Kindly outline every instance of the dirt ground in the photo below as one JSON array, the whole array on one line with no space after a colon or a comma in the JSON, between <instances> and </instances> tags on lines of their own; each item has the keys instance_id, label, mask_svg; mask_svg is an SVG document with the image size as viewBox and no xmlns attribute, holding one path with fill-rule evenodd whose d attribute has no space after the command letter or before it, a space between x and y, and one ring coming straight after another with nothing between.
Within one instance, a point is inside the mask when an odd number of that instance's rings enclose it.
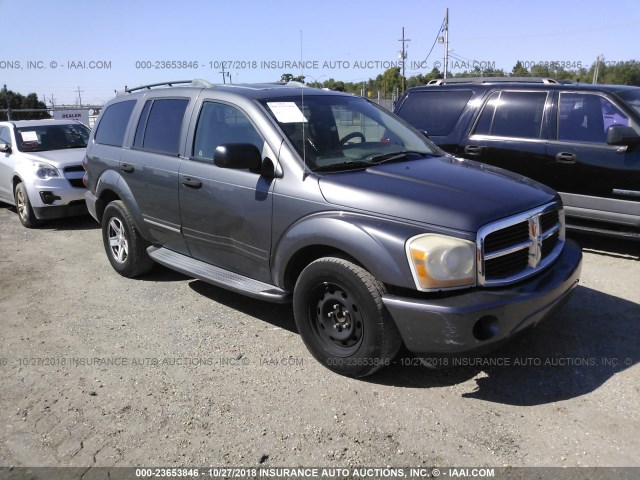
<instances>
[{"instance_id":1,"label":"dirt ground","mask_svg":"<svg viewBox=\"0 0 640 480\"><path fill-rule=\"evenodd\" d=\"M404 350L391 366L364 380L347 379L329 371L313 359L296 333L291 306L264 303L216 288L157 266L151 274L136 280L125 279L112 270L103 251L99 227L89 217L51 222L37 231L22 228L13 209L0 205L0 466L489 466L640 466L640 244L587 236L575 237L585 249L582 282L569 302L543 325L522 335L489 357L494 365L475 364L434 371L424 367Z\"/></svg>"}]
</instances>

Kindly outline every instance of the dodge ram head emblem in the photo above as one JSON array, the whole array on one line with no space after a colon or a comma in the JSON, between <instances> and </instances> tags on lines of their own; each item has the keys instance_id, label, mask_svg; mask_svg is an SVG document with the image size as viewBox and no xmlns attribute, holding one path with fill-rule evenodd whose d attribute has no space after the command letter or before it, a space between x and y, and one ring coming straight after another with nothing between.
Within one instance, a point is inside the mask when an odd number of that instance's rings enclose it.
<instances>
[{"instance_id":1,"label":"dodge ram head emblem","mask_svg":"<svg viewBox=\"0 0 640 480\"><path fill-rule=\"evenodd\" d=\"M529 237L531 241L529 248L529 258L528 263L531 268L536 268L542 259L542 245L543 241L540 220L541 215L536 215L528 218L529 230Z\"/></svg>"}]
</instances>

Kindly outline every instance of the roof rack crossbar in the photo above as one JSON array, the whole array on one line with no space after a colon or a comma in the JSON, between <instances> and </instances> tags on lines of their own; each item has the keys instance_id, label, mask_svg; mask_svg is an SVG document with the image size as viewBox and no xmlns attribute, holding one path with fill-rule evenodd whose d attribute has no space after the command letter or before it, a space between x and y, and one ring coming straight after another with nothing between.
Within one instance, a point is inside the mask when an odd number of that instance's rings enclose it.
<instances>
[{"instance_id":1,"label":"roof rack crossbar","mask_svg":"<svg viewBox=\"0 0 640 480\"><path fill-rule=\"evenodd\" d=\"M427 85L439 85L451 83L471 83L475 84L509 82L520 83L532 83L555 84L560 84L561 82L553 78L541 77L457 77L453 78L430 80Z\"/></svg>"},{"instance_id":2,"label":"roof rack crossbar","mask_svg":"<svg viewBox=\"0 0 640 480\"><path fill-rule=\"evenodd\" d=\"M132 88L125 88L125 93L131 93L135 91L154 88L154 87L167 86L171 86L185 84L191 84L192 86L209 87L214 86L210 82L200 79L194 80L184 80L167 82L163 82L145 85L140 86Z\"/></svg>"}]
</instances>

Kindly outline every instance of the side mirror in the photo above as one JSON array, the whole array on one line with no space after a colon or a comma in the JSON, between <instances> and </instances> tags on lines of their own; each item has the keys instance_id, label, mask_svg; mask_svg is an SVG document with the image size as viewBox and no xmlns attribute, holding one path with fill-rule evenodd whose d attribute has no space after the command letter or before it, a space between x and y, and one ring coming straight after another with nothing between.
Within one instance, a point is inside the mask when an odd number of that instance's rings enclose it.
<instances>
[{"instance_id":1,"label":"side mirror","mask_svg":"<svg viewBox=\"0 0 640 480\"><path fill-rule=\"evenodd\" d=\"M3 153L11 153L12 150L10 145L5 143L0 143L0 152Z\"/></svg>"},{"instance_id":2,"label":"side mirror","mask_svg":"<svg viewBox=\"0 0 640 480\"><path fill-rule=\"evenodd\" d=\"M251 171L255 171L260 172L262 168L262 155L256 146L252 144L224 144L218 146L215 151L213 160L215 165L222 168L239 169L247 169Z\"/></svg>"},{"instance_id":3,"label":"side mirror","mask_svg":"<svg viewBox=\"0 0 640 480\"><path fill-rule=\"evenodd\" d=\"M607 144L612 145L628 146L631 147L640 144L640 135L631 127L620 125L613 125L608 128L607 135Z\"/></svg>"}]
</instances>

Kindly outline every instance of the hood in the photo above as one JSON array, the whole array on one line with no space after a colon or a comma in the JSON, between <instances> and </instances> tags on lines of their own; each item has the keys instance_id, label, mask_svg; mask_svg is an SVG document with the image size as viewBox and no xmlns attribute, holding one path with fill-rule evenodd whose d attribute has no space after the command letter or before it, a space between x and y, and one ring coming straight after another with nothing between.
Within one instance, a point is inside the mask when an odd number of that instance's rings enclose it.
<instances>
[{"instance_id":1,"label":"hood","mask_svg":"<svg viewBox=\"0 0 640 480\"><path fill-rule=\"evenodd\" d=\"M31 161L43 161L51 164L58 168L62 168L73 165L80 165L85 155L86 149L84 148L74 148L70 149L54 150L38 152L21 152L21 158Z\"/></svg>"},{"instance_id":2,"label":"hood","mask_svg":"<svg viewBox=\"0 0 640 480\"><path fill-rule=\"evenodd\" d=\"M444 156L370 167L365 170L328 174L321 177L319 183L322 194L328 202L337 206L348 207L396 217L413 221L471 232L475 232L482 226L493 221L531 209L559 198L556 192L528 178L473 161Z\"/></svg>"}]
</instances>

